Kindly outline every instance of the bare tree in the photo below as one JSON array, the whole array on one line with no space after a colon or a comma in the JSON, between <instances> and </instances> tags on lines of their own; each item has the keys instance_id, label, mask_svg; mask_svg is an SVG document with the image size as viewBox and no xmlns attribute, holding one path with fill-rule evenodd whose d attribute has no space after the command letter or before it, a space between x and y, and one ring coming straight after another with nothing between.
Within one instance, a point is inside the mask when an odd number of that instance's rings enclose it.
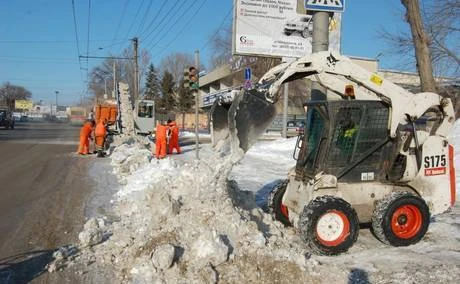
<instances>
[{"instance_id":1,"label":"bare tree","mask_svg":"<svg viewBox=\"0 0 460 284\"><path fill-rule=\"evenodd\" d=\"M15 105L15 100L19 100L30 99L32 95L30 91L21 86L13 85L8 82L5 82L0 88L0 105L5 106L6 106L11 110L13 110Z\"/></svg>"},{"instance_id":2,"label":"bare tree","mask_svg":"<svg viewBox=\"0 0 460 284\"><path fill-rule=\"evenodd\" d=\"M411 28L412 37L415 49L415 53L417 64L417 68L420 78L422 91L427 91L436 92L436 86L433 75L433 71L429 47L430 41L425 31L420 11L419 2L418 0L400 0L406 9L406 20L409 24Z\"/></svg>"},{"instance_id":3,"label":"bare tree","mask_svg":"<svg viewBox=\"0 0 460 284\"><path fill-rule=\"evenodd\" d=\"M405 2L411 5L417 5L420 11L419 18L423 25L418 25L416 30L423 29L423 38L429 49L433 69L432 74L438 77L446 76L459 77L460 59L459 61L460 42L458 41L460 29L460 0L429 1L422 0L420 7L418 1L402 1L403 7ZM379 34L382 38L390 44L391 48L387 52L396 56L400 59L401 67L416 64L419 69L420 65L416 59L416 53L414 40L422 38L417 32L415 37L412 36L413 30L411 24L411 33L405 32L394 33L386 31ZM409 10L406 9L406 19L409 20Z\"/></svg>"},{"instance_id":4,"label":"bare tree","mask_svg":"<svg viewBox=\"0 0 460 284\"><path fill-rule=\"evenodd\" d=\"M134 75L134 64L133 60L127 59L120 60L118 59L108 58L92 70L90 79L89 88L96 98L102 98L105 91L105 87L107 86L107 93L110 94L113 88L113 63L115 63L116 69L116 80L127 82L132 91L135 82ZM142 50L140 54L139 67L139 80L141 81L139 86L142 87L142 82L145 73L149 64L150 56L146 50ZM124 50L121 56L125 58L133 58L132 48ZM140 95L143 92L143 88L139 90ZM120 56L115 55L112 57L120 57Z\"/></svg>"},{"instance_id":5,"label":"bare tree","mask_svg":"<svg viewBox=\"0 0 460 284\"><path fill-rule=\"evenodd\" d=\"M181 81L184 75L184 69L190 66L194 66L195 62L193 54L183 53L172 53L162 59L160 65L159 69L161 74L164 74L166 71L172 75L174 82L178 83ZM197 69L202 70L201 67Z\"/></svg>"}]
</instances>

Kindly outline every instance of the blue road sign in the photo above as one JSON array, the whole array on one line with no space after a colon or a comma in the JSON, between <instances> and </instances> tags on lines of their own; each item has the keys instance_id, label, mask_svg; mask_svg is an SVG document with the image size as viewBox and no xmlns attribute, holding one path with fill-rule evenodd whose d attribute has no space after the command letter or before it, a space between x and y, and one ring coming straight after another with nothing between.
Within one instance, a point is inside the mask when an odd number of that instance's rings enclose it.
<instances>
[{"instance_id":1,"label":"blue road sign","mask_svg":"<svg viewBox=\"0 0 460 284\"><path fill-rule=\"evenodd\" d=\"M339 13L344 12L345 8L345 0L305 0L305 7L307 10L320 11L333 12L337 12Z\"/></svg>"},{"instance_id":2,"label":"blue road sign","mask_svg":"<svg viewBox=\"0 0 460 284\"><path fill-rule=\"evenodd\" d=\"M251 70L248 66L246 69L245 67L245 80L250 80L251 78Z\"/></svg>"}]
</instances>

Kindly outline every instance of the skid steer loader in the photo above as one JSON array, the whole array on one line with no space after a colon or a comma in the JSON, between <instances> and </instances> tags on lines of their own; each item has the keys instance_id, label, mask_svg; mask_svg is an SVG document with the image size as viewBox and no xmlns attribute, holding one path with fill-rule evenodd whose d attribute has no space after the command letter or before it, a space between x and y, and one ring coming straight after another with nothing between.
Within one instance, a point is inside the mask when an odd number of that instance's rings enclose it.
<instances>
[{"instance_id":1,"label":"skid steer loader","mask_svg":"<svg viewBox=\"0 0 460 284\"><path fill-rule=\"evenodd\" d=\"M448 143L448 134L454 123L454 112L451 100L429 92L413 94L383 78L360 67L344 56L327 52L320 52L299 59L289 64L282 64L268 71L252 91L242 91L230 102L215 102L212 114L213 125L219 138L214 143L233 154L246 152L275 115L273 104L279 99L278 91L283 83L299 78L307 77L327 88L327 100L307 102L304 134L298 137L295 152L296 166L289 171L287 179L275 187L270 196L269 206L275 218L286 225L296 227L304 242L317 254L333 255L345 252L357 241L360 223L371 223L374 235L382 242L395 246L408 246L421 240L427 231L431 215L443 213L455 204L455 178L453 146Z\"/></svg>"}]
</instances>

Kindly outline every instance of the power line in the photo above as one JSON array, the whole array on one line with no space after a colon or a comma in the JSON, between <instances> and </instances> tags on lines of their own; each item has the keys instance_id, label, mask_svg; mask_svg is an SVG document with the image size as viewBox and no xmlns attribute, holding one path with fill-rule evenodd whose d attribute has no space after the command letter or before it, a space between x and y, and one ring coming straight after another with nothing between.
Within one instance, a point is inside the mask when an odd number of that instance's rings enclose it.
<instances>
[{"instance_id":1,"label":"power line","mask_svg":"<svg viewBox=\"0 0 460 284\"><path fill-rule=\"evenodd\" d=\"M169 16L171 11L176 7L179 2L179 0L176 0L176 1L172 7L166 12L160 21L155 27L154 29L150 31L150 32L146 37L145 35L144 40L145 42L156 29L162 24L165 18Z\"/></svg>"},{"instance_id":2,"label":"power line","mask_svg":"<svg viewBox=\"0 0 460 284\"><path fill-rule=\"evenodd\" d=\"M78 37L77 20L76 21L75 5L74 0L72 0L72 8L74 24L75 35L77 51L77 56L79 64L79 72L82 83L84 82L82 74L82 67L80 57L79 43L77 42L79 41Z\"/></svg>"},{"instance_id":3,"label":"power line","mask_svg":"<svg viewBox=\"0 0 460 284\"><path fill-rule=\"evenodd\" d=\"M220 31L229 15L231 14L233 8L232 5L224 18L218 28L215 32L205 43L201 48L201 50L204 50L211 41L212 40L216 37L217 33Z\"/></svg>"},{"instance_id":4,"label":"power line","mask_svg":"<svg viewBox=\"0 0 460 284\"><path fill-rule=\"evenodd\" d=\"M145 11L144 16L142 18L141 23L137 31L137 34L139 34L143 27L146 21L146 17L151 8L153 1L149 1L147 8Z\"/></svg>"},{"instance_id":5,"label":"power line","mask_svg":"<svg viewBox=\"0 0 460 284\"><path fill-rule=\"evenodd\" d=\"M158 40L148 49L155 47L162 39L166 37L171 30L175 27L178 21L184 17L185 13L186 13L192 9L195 4L197 4L198 1L192 1L191 3L176 20L173 24L167 25L164 26L169 26L169 28L166 32L161 35L160 36L159 40ZM169 18L172 19L172 18L173 17ZM153 42L153 39L152 40Z\"/></svg>"},{"instance_id":6,"label":"power line","mask_svg":"<svg viewBox=\"0 0 460 284\"><path fill-rule=\"evenodd\" d=\"M86 54L88 57L89 51L89 44L90 30L90 26L91 4L91 0L88 0L88 18L87 35L87 50ZM89 62L88 58L86 62L87 72L87 82L89 81ZM87 87L89 87L89 84L87 83Z\"/></svg>"},{"instance_id":7,"label":"power line","mask_svg":"<svg viewBox=\"0 0 460 284\"><path fill-rule=\"evenodd\" d=\"M127 33L125 37L126 38L128 38L131 30L135 22L135 20L136 20L143 5L145 0L142 0L141 4L140 5L137 10L136 14L133 21L132 21Z\"/></svg>"},{"instance_id":8,"label":"power line","mask_svg":"<svg viewBox=\"0 0 460 284\"><path fill-rule=\"evenodd\" d=\"M165 6L165 5L167 2L167 0L164 0L162 5L161 5L160 9L158 9L156 14L152 18L151 22L150 22L145 30L140 33L139 38L143 38L143 34L144 34L151 28L153 24L160 14Z\"/></svg>"},{"instance_id":9,"label":"power line","mask_svg":"<svg viewBox=\"0 0 460 284\"><path fill-rule=\"evenodd\" d=\"M158 53L157 56L158 56L164 53L171 44L182 34L187 27L190 27L189 22L190 24L191 19L193 19L198 13L202 8L207 1L208 0L204 0L201 5L189 19L178 33L176 33L176 37L174 38L164 47L163 48L162 52Z\"/></svg>"},{"instance_id":10,"label":"power line","mask_svg":"<svg viewBox=\"0 0 460 284\"><path fill-rule=\"evenodd\" d=\"M114 34L112 41L115 41L115 39L121 26L121 25L123 22L124 17L126 13L125 13L128 3L129 5L129 0L125 0L125 2L122 10L122 14L120 19L117 25L117 27Z\"/></svg>"}]
</instances>

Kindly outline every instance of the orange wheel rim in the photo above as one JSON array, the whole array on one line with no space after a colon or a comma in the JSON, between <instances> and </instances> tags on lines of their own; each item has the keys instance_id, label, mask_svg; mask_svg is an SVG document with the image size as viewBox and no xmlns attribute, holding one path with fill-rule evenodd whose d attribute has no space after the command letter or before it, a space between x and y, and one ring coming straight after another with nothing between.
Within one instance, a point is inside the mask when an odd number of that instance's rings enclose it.
<instances>
[{"instance_id":1,"label":"orange wheel rim","mask_svg":"<svg viewBox=\"0 0 460 284\"><path fill-rule=\"evenodd\" d=\"M391 223L391 227L392 231L398 238L405 239L409 239L415 236L421 229L423 221L422 215L418 207L411 205L404 205L396 209L392 216Z\"/></svg>"},{"instance_id":2,"label":"orange wheel rim","mask_svg":"<svg viewBox=\"0 0 460 284\"><path fill-rule=\"evenodd\" d=\"M288 219L289 219L289 212L287 207L282 204L280 204L280 211L282 215Z\"/></svg>"},{"instance_id":3,"label":"orange wheel rim","mask_svg":"<svg viewBox=\"0 0 460 284\"><path fill-rule=\"evenodd\" d=\"M318 220L316 227L316 236L319 242L324 245L330 247L337 246L344 242L350 234L350 222L346 215L342 211L334 210L330 210L321 216Z\"/></svg>"}]
</instances>

